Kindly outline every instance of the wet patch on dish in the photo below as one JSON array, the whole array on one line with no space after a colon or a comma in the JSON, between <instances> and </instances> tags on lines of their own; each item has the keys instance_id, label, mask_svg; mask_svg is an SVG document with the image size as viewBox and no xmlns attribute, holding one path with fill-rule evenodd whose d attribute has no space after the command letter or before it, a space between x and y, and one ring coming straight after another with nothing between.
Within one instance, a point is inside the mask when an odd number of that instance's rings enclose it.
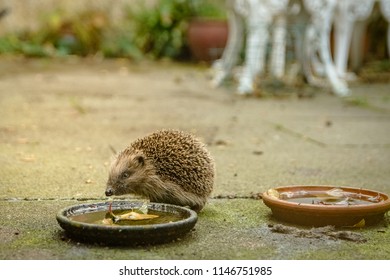
<instances>
[{"instance_id":1,"label":"wet patch on dish","mask_svg":"<svg viewBox=\"0 0 390 280\"><path fill-rule=\"evenodd\" d=\"M295 192L289 191L279 193L278 198L284 200L291 202L294 202L299 204L303 203L307 204L326 205L367 205L380 202L384 200L384 199L378 192L375 196L359 193L345 191L339 188L334 188L330 190L322 190L318 191L312 190L303 190Z\"/></svg>"},{"instance_id":2,"label":"wet patch on dish","mask_svg":"<svg viewBox=\"0 0 390 280\"><path fill-rule=\"evenodd\" d=\"M174 222L181 220L185 218L185 216L179 214L159 211L155 210L149 210L147 214L142 214L135 211L135 209L125 209L121 210L116 210L112 212L118 220L115 220L109 216L109 211L104 211L92 212L74 216L70 217L70 220L85 223L98 225L121 226L137 226L156 224L162 224ZM141 215L149 215L149 218L143 218L138 216Z\"/></svg>"}]
</instances>

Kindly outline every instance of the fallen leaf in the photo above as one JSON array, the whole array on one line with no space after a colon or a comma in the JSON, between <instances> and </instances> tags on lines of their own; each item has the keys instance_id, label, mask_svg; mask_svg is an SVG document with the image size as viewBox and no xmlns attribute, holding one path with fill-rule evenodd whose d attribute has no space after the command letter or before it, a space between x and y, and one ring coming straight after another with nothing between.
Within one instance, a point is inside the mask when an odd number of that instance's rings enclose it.
<instances>
[{"instance_id":1,"label":"fallen leaf","mask_svg":"<svg viewBox=\"0 0 390 280\"><path fill-rule=\"evenodd\" d=\"M354 228L363 228L365 225L365 219L362 219L362 220L352 226Z\"/></svg>"},{"instance_id":2,"label":"fallen leaf","mask_svg":"<svg viewBox=\"0 0 390 280\"><path fill-rule=\"evenodd\" d=\"M342 189L338 188L334 188L326 192L327 195L335 197L341 197L345 196L345 192Z\"/></svg>"},{"instance_id":3,"label":"fallen leaf","mask_svg":"<svg viewBox=\"0 0 390 280\"><path fill-rule=\"evenodd\" d=\"M142 207L136 210L143 212L141 213L133 211L119 215L115 215L112 210L112 203L110 203L108 211L106 214L105 218L102 223L109 224L110 224L110 222L106 220L111 220L114 224L121 221L131 221L144 220L157 218L160 216L156 215L147 214L147 204L146 202L141 206Z\"/></svg>"},{"instance_id":4,"label":"fallen leaf","mask_svg":"<svg viewBox=\"0 0 390 280\"><path fill-rule=\"evenodd\" d=\"M271 196L272 197L279 198L279 192L277 190L273 189L269 189L267 192L267 194Z\"/></svg>"},{"instance_id":5,"label":"fallen leaf","mask_svg":"<svg viewBox=\"0 0 390 280\"><path fill-rule=\"evenodd\" d=\"M117 219L117 221L130 220L142 220L153 219L159 217L158 215L144 214L139 213L132 211L131 212L124 214L116 216L115 216Z\"/></svg>"}]
</instances>

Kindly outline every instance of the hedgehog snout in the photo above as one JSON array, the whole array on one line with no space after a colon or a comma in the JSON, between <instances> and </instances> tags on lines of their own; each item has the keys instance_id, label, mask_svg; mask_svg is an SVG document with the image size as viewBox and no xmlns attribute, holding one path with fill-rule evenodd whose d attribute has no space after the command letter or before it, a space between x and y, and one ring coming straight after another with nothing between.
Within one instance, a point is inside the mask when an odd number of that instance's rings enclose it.
<instances>
[{"instance_id":1,"label":"hedgehog snout","mask_svg":"<svg viewBox=\"0 0 390 280\"><path fill-rule=\"evenodd\" d=\"M112 188L110 187L108 187L105 192L105 195L108 196L112 196L114 193Z\"/></svg>"}]
</instances>

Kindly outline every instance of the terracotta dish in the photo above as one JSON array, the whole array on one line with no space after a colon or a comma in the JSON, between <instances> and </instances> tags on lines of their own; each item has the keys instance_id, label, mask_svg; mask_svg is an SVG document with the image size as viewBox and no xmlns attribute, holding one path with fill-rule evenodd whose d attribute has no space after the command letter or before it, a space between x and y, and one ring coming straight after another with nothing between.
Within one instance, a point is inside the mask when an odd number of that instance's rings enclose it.
<instances>
[{"instance_id":1,"label":"terracotta dish","mask_svg":"<svg viewBox=\"0 0 390 280\"><path fill-rule=\"evenodd\" d=\"M331 186L284 186L270 189L263 194L262 198L264 202L272 211L273 216L277 219L296 224L312 226L323 226L327 225L356 227L375 224L382 220L385 213L390 210L390 199L386 194L372 190L358 188Z\"/></svg>"}]
</instances>

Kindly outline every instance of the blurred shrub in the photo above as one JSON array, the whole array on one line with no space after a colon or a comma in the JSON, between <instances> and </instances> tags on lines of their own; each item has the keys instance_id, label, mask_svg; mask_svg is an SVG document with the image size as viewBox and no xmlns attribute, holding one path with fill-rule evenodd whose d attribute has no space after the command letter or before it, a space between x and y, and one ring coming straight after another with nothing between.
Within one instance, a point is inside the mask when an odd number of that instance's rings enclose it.
<instances>
[{"instance_id":1,"label":"blurred shrub","mask_svg":"<svg viewBox=\"0 0 390 280\"><path fill-rule=\"evenodd\" d=\"M61 10L55 11L43 17L38 31L28 31L11 34L0 37L0 53L14 53L37 57L75 55L82 56L101 54L106 57L123 57L138 59L145 55L155 58L169 57L175 59L189 58L189 50L186 35L188 24L191 19L196 16L221 17L221 6L215 5L215 1L195 0L160 0L153 6L146 7L143 1L137 2L126 8L125 17L121 25L114 25L104 11L92 10L69 16Z\"/></svg>"},{"instance_id":2,"label":"blurred shrub","mask_svg":"<svg viewBox=\"0 0 390 280\"><path fill-rule=\"evenodd\" d=\"M128 27L123 27L110 30L110 32L106 32L102 41L100 48L101 53L106 57L111 58L128 58L137 60L142 59L143 55L139 48L135 45L132 35L132 29Z\"/></svg>"},{"instance_id":3,"label":"blurred shrub","mask_svg":"<svg viewBox=\"0 0 390 280\"><path fill-rule=\"evenodd\" d=\"M181 0L160 0L158 4L152 8L139 5L137 9L130 10L128 16L130 18L134 21L134 40L136 44L142 52L150 55L154 58L168 57L175 58L183 57L189 51L186 42L186 31L189 17L192 15L191 4L190 6L191 1Z\"/></svg>"},{"instance_id":4,"label":"blurred shrub","mask_svg":"<svg viewBox=\"0 0 390 280\"><path fill-rule=\"evenodd\" d=\"M80 56L94 55L98 53L111 57L117 57L115 56L136 58L140 56L140 52L135 46L131 37L131 32L118 27L113 27L105 13L101 11L87 11L70 17L59 11L55 11L44 18L40 29L36 31L22 32L15 34L8 34L0 39L0 53L17 53L29 56L39 56L37 57L50 56L79 55Z\"/></svg>"},{"instance_id":5,"label":"blurred shrub","mask_svg":"<svg viewBox=\"0 0 390 280\"><path fill-rule=\"evenodd\" d=\"M130 10L128 17L134 21L134 36L135 42L142 52L149 54L154 58L168 57L178 59L187 58L190 54L187 39L187 30L189 22L195 17L199 17L216 18L220 19L226 17L223 9L221 9L221 4L215 1L195 0L160 0L156 6L152 8L140 5L138 9Z\"/></svg>"}]
</instances>

